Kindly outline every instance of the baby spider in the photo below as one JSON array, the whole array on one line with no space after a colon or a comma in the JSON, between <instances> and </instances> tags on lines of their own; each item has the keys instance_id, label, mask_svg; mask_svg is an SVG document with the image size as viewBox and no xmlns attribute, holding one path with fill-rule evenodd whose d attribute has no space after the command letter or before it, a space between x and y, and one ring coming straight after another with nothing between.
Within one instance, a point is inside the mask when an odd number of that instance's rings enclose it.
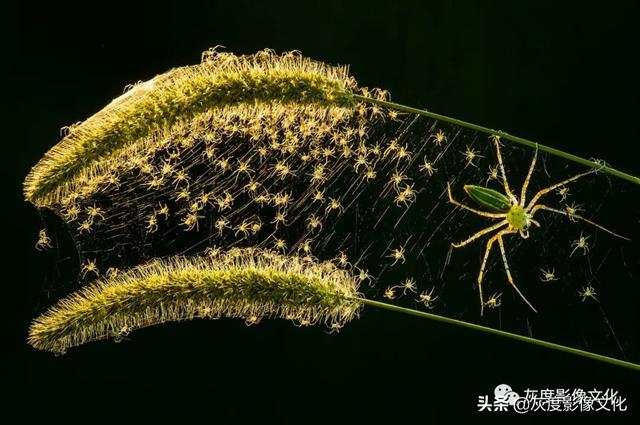
<instances>
[{"instance_id":1,"label":"baby spider","mask_svg":"<svg viewBox=\"0 0 640 425\"><path fill-rule=\"evenodd\" d=\"M484 303L485 306L489 308L496 308L500 307L501 303L501 295L503 294L498 293L494 293L494 294L490 296L488 300Z\"/></svg>"},{"instance_id":2,"label":"baby spider","mask_svg":"<svg viewBox=\"0 0 640 425\"><path fill-rule=\"evenodd\" d=\"M95 206L95 203L93 206L87 207L87 214L89 218L92 222L97 217L98 217L103 220L104 220L104 211L100 208Z\"/></svg>"},{"instance_id":3,"label":"baby spider","mask_svg":"<svg viewBox=\"0 0 640 425\"><path fill-rule=\"evenodd\" d=\"M402 195L406 198L409 203L410 203L416 200L416 193L414 189L413 191L413 183L410 187L408 184L405 184L404 187L400 193Z\"/></svg>"},{"instance_id":4,"label":"baby spider","mask_svg":"<svg viewBox=\"0 0 640 425\"><path fill-rule=\"evenodd\" d=\"M94 223L90 220L85 220L77 228L80 234L86 233L90 233L92 229L92 224Z\"/></svg>"},{"instance_id":5,"label":"baby spider","mask_svg":"<svg viewBox=\"0 0 640 425\"><path fill-rule=\"evenodd\" d=\"M348 146L344 146L342 149L342 150L341 154L343 158L350 158L353 154L353 150L352 148Z\"/></svg>"},{"instance_id":6,"label":"baby spider","mask_svg":"<svg viewBox=\"0 0 640 425\"><path fill-rule=\"evenodd\" d=\"M105 274L107 277L112 278L113 278L119 275L120 273L119 269L113 267L109 267L106 271Z\"/></svg>"},{"instance_id":7,"label":"baby spider","mask_svg":"<svg viewBox=\"0 0 640 425\"><path fill-rule=\"evenodd\" d=\"M222 251L219 247L215 246L210 246L212 247L207 247L204 252L204 254L212 258L216 258L220 255Z\"/></svg>"},{"instance_id":8,"label":"baby spider","mask_svg":"<svg viewBox=\"0 0 640 425\"><path fill-rule=\"evenodd\" d=\"M334 157L335 155L335 151L334 149L329 147L326 147L321 150L321 154L324 158L326 161L330 158Z\"/></svg>"},{"instance_id":9,"label":"baby spider","mask_svg":"<svg viewBox=\"0 0 640 425\"><path fill-rule=\"evenodd\" d=\"M343 325L337 322L333 322L335 323L331 323L329 330L329 331L325 332L328 334L331 334L335 332L337 333L343 326Z\"/></svg>"},{"instance_id":10,"label":"baby spider","mask_svg":"<svg viewBox=\"0 0 640 425\"><path fill-rule=\"evenodd\" d=\"M369 169L369 163L366 158L365 156L359 156L356 160L354 164L354 168L357 173L360 167L364 167L365 169Z\"/></svg>"},{"instance_id":11,"label":"baby spider","mask_svg":"<svg viewBox=\"0 0 640 425\"><path fill-rule=\"evenodd\" d=\"M175 196L176 201L185 200L185 201L190 199L191 195L190 191L186 188L181 189Z\"/></svg>"},{"instance_id":12,"label":"baby spider","mask_svg":"<svg viewBox=\"0 0 640 425\"><path fill-rule=\"evenodd\" d=\"M323 164L319 164L314 167L313 171L310 175L311 178L310 181L313 184L320 184L325 182L327 178L326 176L325 167Z\"/></svg>"},{"instance_id":13,"label":"baby spider","mask_svg":"<svg viewBox=\"0 0 640 425\"><path fill-rule=\"evenodd\" d=\"M395 156L395 160L399 161L403 159L408 159L411 157L412 153L408 150L406 146L402 146L397 149Z\"/></svg>"},{"instance_id":14,"label":"baby spider","mask_svg":"<svg viewBox=\"0 0 640 425\"><path fill-rule=\"evenodd\" d=\"M307 218L307 220L308 228L313 231L317 229L322 229L322 224L318 217L313 214Z\"/></svg>"},{"instance_id":15,"label":"baby spider","mask_svg":"<svg viewBox=\"0 0 640 425\"><path fill-rule=\"evenodd\" d=\"M386 257L391 258L395 261L392 264L392 266L397 264L398 261L401 261L403 264L405 261L405 251L404 247L401 247L397 249L392 250L394 251Z\"/></svg>"},{"instance_id":16,"label":"baby spider","mask_svg":"<svg viewBox=\"0 0 640 425\"><path fill-rule=\"evenodd\" d=\"M216 154L216 148L212 147L207 147L203 153L202 155L208 160L213 160Z\"/></svg>"},{"instance_id":17,"label":"baby spider","mask_svg":"<svg viewBox=\"0 0 640 425\"><path fill-rule=\"evenodd\" d=\"M334 260L336 264L340 267L344 268L348 268L351 267L351 263L349 262L348 257L344 252L340 251L338 255Z\"/></svg>"},{"instance_id":18,"label":"baby spider","mask_svg":"<svg viewBox=\"0 0 640 425\"><path fill-rule=\"evenodd\" d=\"M242 237L245 238L249 237L251 225L251 223L246 221L242 221L242 223L237 226L236 225L234 236L238 236L238 234L242 234Z\"/></svg>"},{"instance_id":19,"label":"baby spider","mask_svg":"<svg viewBox=\"0 0 640 425\"><path fill-rule=\"evenodd\" d=\"M164 216L165 219L167 219L169 215L169 207L165 204L159 203L159 207L160 207L156 212L157 215L161 215Z\"/></svg>"},{"instance_id":20,"label":"baby spider","mask_svg":"<svg viewBox=\"0 0 640 425\"><path fill-rule=\"evenodd\" d=\"M278 192L278 193L274 195L273 200L274 205L277 207L282 207L287 208L289 204L290 204L292 200L291 193L283 192Z\"/></svg>"},{"instance_id":21,"label":"baby spider","mask_svg":"<svg viewBox=\"0 0 640 425\"><path fill-rule=\"evenodd\" d=\"M312 263L316 261L316 259L310 254L306 254L301 258L304 264L305 263Z\"/></svg>"},{"instance_id":22,"label":"baby spider","mask_svg":"<svg viewBox=\"0 0 640 425\"><path fill-rule=\"evenodd\" d=\"M151 180L147 183L147 186L151 189L157 189L161 187L164 181L165 180L161 177L163 176L154 175Z\"/></svg>"},{"instance_id":23,"label":"baby spider","mask_svg":"<svg viewBox=\"0 0 640 425\"><path fill-rule=\"evenodd\" d=\"M529 238L529 230L532 224L540 228L540 224L534 219L534 215L541 210L581 220L613 236L629 240L584 217L574 214L570 216L567 212L538 203L541 197L559 188L597 171L595 169L578 174L538 191L527 204L527 189L536 164L537 154L536 150L520 192L520 200L510 189L502 159L499 140L494 137L496 152L504 193L485 187L470 185L465 185L464 190L475 202L490 211L485 211L472 208L459 202L453 198L449 183L447 187L449 202L454 205L480 216L500 221L479 231L463 241L451 244L455 248L460 248L494 231L498 230L487 242L480 270L477 278L482 316L485 303L482 294L482 282L488 258L493 244L497 241L499 247L507 277L508 282L531 309L535 312L536 310L520 291L516 285L510 271L503 242L503 237L511 234L518 234L524 239Z\"/></svg>"},{"instance_id":24,"label":"baby spider","mask_svg":"<svg viewBox=\"0 0 640 425\"><path fill-rule=\"evenodd\" d=\"M68 222L75 221L78 217L80 211L79 207L74 204L70 206L64 211L63 212L63 216L65 220L70 221Z\"/></svg>"},{"instance_id":25,"label":"baby spider","mask_svg":"<svg viewBox=\"0 0 640 425\"><path fill-rule=\"evenodd\" d=\"M402 193L398 193L394 199L394 202L399 208L400 204L404 204L405 208L409 206L407 202L410 202L407 198L404 193L400 192Z\"/></svg>"},{"instance_id":26,"label":"baby spider","mask_svg":"<svg viewBox=\"0 0 640 425\"><path fill-rule=\"evenodd\" d=\"M130 329L128 326L124 325L117 331L111 331L111 333L113 337L115 343L120 343L124 341L125 340L130 340L127 337L130 331Z\"/></svg>"},{"instance_id":27,"label":"baby spider","mask_svg":"<svg viewBox=\"0 0 640 425\"><path fill-rule=\"evenodd\" d=\"M382 152L379 143L375 143L370 149L371 154L377 157L378 156L380 156Z\"/></svg>"},{"instance_id":28,"label":"baby spider","mask_svg":"<svg viewBox=\"0 0 640 425\"><path fill-rule=\"evenodd\" d=\"M559 187L556 192L561 197L560 201L562 202L566 200L567 196L569 193L569 188L565 186L561 186L563 187Z\"/></svg>"},{"instance_id":29,"label":"baby spider","mask_svg":"<svg viewBox=\"0 0 640 425\"><path fill-rule=\"evenodd\" d=\"M429 161L428 161L426 157L424 157L423 162L419 167L419 170L423 172L429 176L432 176L437 170L437 168L434 168L433 163Z\"/></svg>"},{"instance_id":30,"label":"baby spider","mask_svg":"<svg viewBox=\"0 0 640 425\"><path fill-rule=\"evenodd\" d=\"M214 223L214 227L218 230L220 236L221 235L222 235L225 228L229 227L229 221L222 217L221 217Z\"/></svg>"},{"instance_id":31,"label":"baby spider","mask_svg":"<svg viewBox=\"0 0 640 425\"><path fill-rule=\"evenodd\" d=\"M306 327L311 325L311 321L309 319L303 318L299 319L295 319L295 317L291 316L292 318L290 319L294 322L294 326L299 327Z\"/></svg>"},{"instance_id":32,"label":"baby spider","mask_svg":"<svg viewBox=\"0 0 640 425\"><path fill-rule=\"evenodd\" d=\"M35 246L36 249L40 251L45 250L43 249L51 248L51 239L47 234L45 229L41 229L39 232L38 236L38 240Z\"/></svg>"},{"instance_id":33,"label":"baby spider","mask_svg":"<svg viewBox=\"0 0 640 425\"><path fill-rule=\"evenodd\" d=\"M226 172L230 168L229 159L221 159L217 161L217 166L222 172Z\"/></svg>"},{"instance_id":34,"label":"baby spider","mask_svg":"<svg viewBox=\"0 0 640 425\"><path fill-rule=\"evenodd\" d=\"M268 152L268 148L264 146L262 146L257 149L257 150L259 157L260 161L261 161L267 156Z\"/></svg>"},{"instance_id":35,"label":"baby spider","mask_svg":"<svg viewBox=\"0 0 640 425\"><path fill-rule=\"evenodd\" d=\"M574 222L577 220L573 219L577 212L581 211L585 211L581 208L581 205L577 205L574 203L570 204L572 205L567 205L565 206L565 210L569 219L570 220Z\"/></svg>"},{"instance_id":36,"label":"baby spider","mask_svg":"<svg viewBox=\"0 0 640 425\"><path fill-rule=\"evenodd\" d=\"M578 249L582 250L584 255L586 255L589 250L589 246L587 242L587 239L591 236L583 236L583 234L581 231L579 239L573 241L571 245L573 249L570 254L570 258Z\"/></svg>"},{"instance_id":37,"label":"baby spider","mask_svg":"<svg viewBox=\"0 0 640 425\"><path fill-rule=\"evenodd\" d=\"M272 220L271 224L275 224L276 230L280 224L287 226L286 225L286 213L281 211L278 211L275 216L273 222Z\"/></svg>"},{"instance_id":38,"label":"baby spider","mask_svg":"<svg viewBox=\"0 0 640 425\"><path fill-rule=\"evenodd\" d=\"M595 290L592 286L588 285L590 286L583 287L578 293L581 298L581 301L584 302L587 298L591 298L598 302L599 302L595 295L597 295Z\"/></svg>"},{"instance_id":39,"label":"baby spider","mask_svg":"<svg viewBox=\"0 0 640 425\"><path fill-rule=\"evenodd\" d=\"M331 141L335 144L339 144L342 137L341 133L337 131L333 131L331 134Z\"/></svg>"},{"instance_id":40,"label":"baby spider","mask_svg":"<svg viewBox=\"0 0 640 425\"><path fill-rule=\"evenodd\" d=\"M212 316L213 309L210 307L206 306L199 309L199 313L200 317L205 318L211 318Z\"/></svg>"},{"instance_id":41,"label":"baby spider","mask_svg":"<svg viewBox=\"0 0 640 425\"><path fill-rule=\"evenodd\" d=\"M173 152L169 152L169 154L167 158L169 161L176 160L180 158L180 151L171 151Z\"/></svg>"},{"instance_id":42,"label":"baby spider","mask_svg":"<svg viewBox=\"0 0 640 425\"><path fill-rule=\"evenodd\" d=\"M253 201L257 203L262 207L263 206L265 205L263 204L268 204L271 200L271 195L267 192L254 196Z\"/></svg>"},{"instance_id":43,"label":"baby spider","mask_svg":"<svg viewBox=\"0 0 640 425\"><path fill-rule=\"evenodd\" d=\"M96 276L98 276L99 272L96 264L96 260L88 260L86 263L81 266L81 274L82 278L85 278L88 273L92 273Z\"/></svg>"},{"instance_id":44,"label":"baby spider","mask_svg":"<svg viewBox=\"0 0 640 425\"><path fill-rule=\"evenodd\" d=\"M313 241L312 239L307 239L299 246L298 250L308 255L310 254L312 249L311 246L311 245Z\"/></svg>"},{"instance_id":45,"label":"baby spider","mask_svg":"<svg viewBox=\"0 0 640 425\"><path fill-rule=\"evenodd\" d=\"M225 192L224 196L218 197L215 198L215 204L217 205L219 213L220 212L231 208L234 199L232 195L227 192Z\"/></svg>"},{"instance_id":46,"label":"baby spider","mask_svg":"<svg viewBox=\"0 0 640 425\"><path fill-rule=\"evenodd\" d=\"M158 229L157 214L154 212L148 216L146 223L147 223L146 229L147 233L153 233L157 231Z\"/></svg>"},{"instance_id":47,"label":"baby spider","mask_svg":"<svg viewBox=\"0 0 640 425\"><path fill-rule=\"evenodd\" d=\"M399 113L398 111L394 110L389 110L387 113L388 117L392 120L395 121L398 119Z\"/></svg>"},{"instance_id":48,"label":"baby spider","mask_svg":"<svg viewBox=\"0 0 640 425\"><path fill-rule=\"evenodd\" d=\"M189 177L184 170L180 170L176 172L173 178L174 186L177 190L180 184L184 183L188 188L189 184Z\"/></svg>"},{"instance_id":49,"label":"baby spider","mask_svg":"<svg viewBox=\"0 0 640 425\"><path fill-rule=\"evenodd\" d=\"M287 161L282 161L275 164L274 168L274 172L280 179L284 179L288 176L295 176L295 175L290 167L286 162Z\"/></svg>"},{"instance_id":50,"label":"baby spider","mask_svg":"<svg viewBox=\"0 0 640 425\"><path fill-rule=\"evenodd\" d=\"M479 155L478 152L471 148L467 145L466 148L465 152L461 152L464 156L466 160L466 163L465 168L470 165L474 167L478 166L472 162L477 158L483 158L483 156Z\"/></svg>"},{"instance_id":51,"label":"baby spider","mask_svg":"<svg viewBox=\"0 0 640 425\"><path fill-rule=\"evenodd\" d=\"M383 157L386 157L392 153L398 150L398 143L397 139L392 139L389 143L389 144L386 148L383 153Z\"/></svg>"},{"instance_id":52,"label":"baby spider","mask_svg":"<svg viewBox=\"0 0 640 425\"><path fill-rule=\"evenodd\" d=\"M490 166L487 175L486 183L487 185L489 181L494 180L498 180L498 167L496 164L494 167Z\"/></svg>"},{"instance_id":53,"label":"baby spider","mask_svg":"<svg viewBox=\"0 0 640 425\"><path fill-rule=\"evenodd\" d=\"M410 204L415 201L416 195L413 189L413 183L411 186L407 185L400 191L398 191L397 195L394 201L397 206L400 206L401 202L406 208Z\"/></svg>"},{"instance_id":54,"label":"baby spider","mask_svg":"<svg viewBox=\"0 0 640 425\"><path fill-rule=\"evenodd\" d=\"M206 207L207 205L212 204L212 193L208 192L201 192L196 198L196 202L198 202L202 208Z\"/></svg>"},{"instance_id":55,"label":"baby spider","mask_svg":"<svg viewBox=\"0 0 640 425\"><path fill-rule=\"evenodd\" d=\"M246 191L252 194L257 192L261 185L257 182L255 181L250 181L249 183L244 186L246 187L244 187Z\"/></svg>"},{"instance_id":56,"label":"baby spider","mask_svg":"<svg viewBox=\"0 0 640 425\"><path fill-rule=\"evenodd\" d=\"M543 282L548 282L560 280L555 276L555 269L550 269L544 270L546 269L540 269L542 276L540 279Z\"/></svg>"},{"instance_id":57,"label":"baby spider","mask_svg":"<svg viewBox=\"0 0 640 425\"><path fill-rule=\"evenodd\" d=\"M185 226L185 231L190 231L194 229L197 231L199 230L199 220L204 217L199 215L195 212L194 212L187 214L184 218L181 224Z\"/></svg>"},{"instance_id":58,"label":"baby spider","mask_svg":"<svg viewBox=\"0 0 640 425\"><path fill-rule=\"evenodd\" d=\"M252 223L251 226L251 233L255 235L256 234L260 231L262 227L262 223L259 217L257 221Z\"/></svg>"},{"instance_id":59,"label":"baby spider","mask_svg":"<svg viewBox=\"0 0 640 425\"><path fill-rule=\"evenodd\" d=\"M433 296L433 293L435 289L435 287L434 287L429 291L424 291L418 295L418 299L416 299L416 303L417 302L423 303L425 307L430 309L433 308L433 302L437 300L439 296Z\"/></svg>"},{"instance_id":60,"label":"baby spider","mask_svg":"<svg viewBox=\"0 0 640 425\"><path fill-rule=\"evenodd\" d=\"M325 196L324 191L316 190L316 191L313 196L313 201L316 202L324 202L325 198Z\"/></svg>"},{"instance_id":61,"label":"baby spider","mask_svg":"<svg viewBox=\"0 0 640 425\"><path fill-rule=\"evenodd\" d=\"M396 297L395 292L395 287L388 287L385 291L383 296L386 298L391 300L395 298Z\"/></svg>"},{"instance_id":62,"label":"baby spider","mask_svg":"<svg viewBox=\"0 0 640 425\"><path fill-rule=\"evenodd\" d=\"M363 282L367 280L371 281L372 277L368 272L368 271L363 269L359 269L358 275L357 277L360 282Z\"/></svg>"},{"instance_id":63,"label":"baby spider","mask_svg":"<svg viewBox=\"0 0 640 425\"><path fill-rule=\"evenodd\" d=\"M372 180L376 178L377 174L375 170L370 168L369 170L368 168L364 176L368 180Z\"/></svg>"},{"instance_id":64,"label":"baby spider","mask_svg":"<svg viewBox=\"0 0 640 425\"><path fill-rule=\"evenodd\" d=\"M434 144L436 144L436 146L439 146L443 143L447 141L447 138L444 132L440 130L436 133L434 135L430 135L428 139L426 140L433 140Z\"/></svg>"},{"instance_id":65,"label":"baby spider","mask_svg":"<svg viewBox=\"0 0 640 425\"><path fill-rule=\"evenodd\" d=\"M277 237L274 242L274 248L280 251L283 251L287 249L286 243L283 239L279 239Z\"/></svg>"},{"instance_id":66,"label":"baby spider","mask_svg":"<svg viewBox=\"0 0 640 425\"><path fill-rule=\"evenodd\" d=\"M238 164L236 169L234 172L235 175L244 174L250 176L252 171L253 171L249 164L250 160L243 161L239 160L237 160Z\"/></svg>"},{"instance_id":67,"label":"baby spider","mask_svg":"<svg viewBox=\"0 0 640 425\"><path fill-rule=\"evenodd\" d=\"M375 105L370 108L372 118L373 117L379 117L382 119L384 119L384 114L383 109L376 105Z\"/></svg>"},{"instance_id":68,"label":"baby spider","mask_svg":"<svg viewBox=\"0 0 640 425\"><path fill-rule=\"evenodd\" d=\"M250 326L257 324L260 322L260 317L259 317L256 315L249 315L245 320L245 325Z\"/></svg>"},{"instance_id":69,"label":"baby spider","mask_svg":"<svg viewBox=\"0 0 640 425\"><path fill-rule=\"evenodd\" d=\"M397 287L403 290L403 295L406 295L407 291L409 291L416 294L417 288L415 280L415 279L411 278L407 278Z\"/></svg>"},{"instance_id":70,"label":"baby spider","mask_svg":"<svg viewBox=\"0 0 640 425\"><path fill-rule=\"evenodd\" d=\"M406 175L398 173L397 171L394 171L389 182L389 184L393 186L396 190L399 190L399 186L403 181L408 179Z\"/></svg>"},{"instance_id":71,"label":"baby spider","mask_svg":"<svg viewBox=\"0 0 640 425\"><path fill-rule=\"evenodd\" d=\"M331 211L337 211L340 215L343 211L344 213L344 208L338 199L333 198L329 197L329 202L326 208L326 213L328 213Z\"/></svg>"}]
</instances>

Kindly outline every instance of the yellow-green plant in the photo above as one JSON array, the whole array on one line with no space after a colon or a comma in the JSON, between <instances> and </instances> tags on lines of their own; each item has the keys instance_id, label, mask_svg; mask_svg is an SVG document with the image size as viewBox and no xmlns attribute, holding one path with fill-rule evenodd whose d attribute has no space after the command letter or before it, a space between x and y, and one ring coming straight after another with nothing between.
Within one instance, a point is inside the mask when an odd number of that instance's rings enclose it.
<instances>
[{"instance_id":1,"label":"yellow-green plant","mask_svg":"<svg viewBox=\"0 0 640 425\"><path fill-rule=\"evenodd\" d=\"M78 199L87 198L82 210L86 218L77 229L80 234L92 232L92 225L109 215L90 198L120 184L118 178L121 171L140 173L148 190L177 191L176 206L187 231L196 228L206 205L216 205L219 214L211 233L227 231L231 226L225 215L239 194L249 196L252 204L270 203L276 213L272 224L285 226L287 207L293 203L287 190L259 192L261 182L275 175L280 182L293 176L288 155L313 170L306 174L317 193L306 190L295 202L296 212L304 216L308 235L322 228L322 220L308 205L323 202L318 208L327 216L340 213L345 208L340 199L326 198L317 185L346 170L355 170L358 180L354 187L377 177L372 162L385 165L409 158L411 153L394 139L381 148L377 141L368 139L368 131L381 115L394 119L399 111L429 117L539 149L639 184L640 179L601 164L498 131L426 111L390 102L383 91L359 88L345 67L334 67L302 57L297 52L278 55L268 50L244 57L212 50L206 52L200 65L178 68L136 85L89 119L69 129L68 134L40 160L24 181L25 198L39 207L57 208L62 205L67 222L75 221L79 212ZM367 299L358 293L357 276L328 262L317 262L310 254L309 243L302 238L296 247L304 256L277 254L262 249L267 239L284 252L287 240L267 238L254 248L216 251L206 257L157 259L117 275L109 275L65 298L35 320L30 329L29 342L38 349L60 352L89 341L110 337L121 338L132 330L159 323L202 317L239 317L252 324L264 317L286 318L303 325L324 322L334 331L356 316L361 305L368 305L479 330L636 369L638 365L449 318ZM221 185L215 197L204 190L194 199L192 189L205 187L190 182L189 168L197 161L191 159L148 163L148 153L158 151L171 157L170 148L179 146L188 152L195 137L205 145L197 166L215 158L221 179L207 182ZM276 163L257 171L246 185L237 183L239 178L249 176L252 164L245 158L234 158L234 173L227 176L229 162L214 153L218 146L233 141L238 132L266 143L265 155L274 155ZM407 206L416 199L416 191L401 172L387 167L396 206ZM241 241L260 232L262 218L238 216L232 231ZM145 221L146 234L157 232L160 217L168 217L168 207L149 195L153 210ZM404 262L404 246L393 247L392 263ZM246 157L260 156L260 164L265 164L261 147L252 146ZM420 168L430 176L434 165L426 160ZM96 262L91 259L83 272L97 272ZM341 159L330 167L322 162L339 154ZM445 134L434 135L435 144L443 143ZM127 206L134 210L137 199L130 199ZM44 232L41 247L50 245ZM161 180L171 178L170 190Z\"/></svg>"},{"instance_id":2,"label":"yellow-green plant","mask_svg":"<svg viewBox=\"0 0 640 425\"><path fill-rule=\"evenodd\" d=\"M68 134L56 146L49 150L27 176L24 183L24 192L26 199L40 206L45 206L66 193L64 185L86 167L112 155L120 149L153 132L191 118L201 112L230 105L265 103L308 105L317 105L323 108L353 106L355 102L350 91L357 86L345 67L334 67L291 53L278 56L273 51L265 50L254 55L238 56L229 53L219 52L214 49L203 55L203 62L198 65L177 68L136 85L87 120L68 129Z\"/></svg>"},{"instance_id":3,"label":"yellow-green plant","mask_svg":"<svg viewBox=\"0 0 640 425\"><path fill-rule=\"evenodd\" d=\"M294 256L285 256L271 252L249 248L231 250L227 252L212 251L206 256L157 259L128 271L104 278L63 299L34 321L29 332L29 342L34 348L61 353L72 347L91 341L114 337L121 337L136 329L170 321L178 321L196 318L214 318L227 317L242 318L248 323L255 323L264 317L274 317L291 320L300 325L324 323L334 330L357 316L360 305L356 300L358 296L356 279L346 271L339 269L330 262L319 263Z\"/></svg>"}]
</instances>

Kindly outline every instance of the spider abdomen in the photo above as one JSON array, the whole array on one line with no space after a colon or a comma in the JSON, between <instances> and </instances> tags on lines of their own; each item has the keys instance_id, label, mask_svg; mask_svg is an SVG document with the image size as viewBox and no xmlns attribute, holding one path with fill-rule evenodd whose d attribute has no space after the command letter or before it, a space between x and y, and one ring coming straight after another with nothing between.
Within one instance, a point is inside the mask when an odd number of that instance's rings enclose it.
<instances>
[{"instance_id":1,"label":"spider abdomen","mask_svg":"<svg viewBox=\"0 0 640 425\"><path fill-rule=\"evenodd\" d=\"M481 206L488 208L494 211L505 213L509 212L512 208L512 204L507 196L495 190L485 187L473 185L465 185L464 188L465 192L477 203Z\"/></svg>"}]
</instances>

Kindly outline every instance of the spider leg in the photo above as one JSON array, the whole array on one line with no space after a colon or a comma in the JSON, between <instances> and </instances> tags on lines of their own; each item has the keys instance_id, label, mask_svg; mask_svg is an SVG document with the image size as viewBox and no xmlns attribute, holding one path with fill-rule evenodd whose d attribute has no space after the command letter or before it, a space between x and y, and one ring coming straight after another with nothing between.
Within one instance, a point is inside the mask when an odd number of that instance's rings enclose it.
<instances>
[{"instance_id":1,"label":"spider leg","mask_svg":"<svg viewBox=\"0 0 640 425\"><path fill-rule=\"evenodd\" d=\"M480 216L492 218L504 218L508 215L505 213L491 213L475 209L461 203L453 198L451 191L450 185L451 184L447 183L447 189L449 201L452 204L462 208Z\"/></svg>"},{"instance_id":2,"label":"spider leg","mask_svg":"<svg viewBox=\"0 0 640 425\"><path fill-rule=\"evenodd\" d=\"M455 248L460 248L490 232L495 230L509 223L505 219L491 226L485 228L479 231L467 239L458 243L452 243L451 245Z\"/></svg>"},{"instance_id":3,"label":"spider leg","mask_svg":"<svg viewBox=\"0 0 640 425\"><path fill-rule=\"evenodd\" d=\"M500 143L498 139L493 139L496 147L496 153L500 168L503 185L507 196L511 199L514 204L517 203L515 195L511 192L506 175L501 154Z\"/></svg>"},{"instance_id":4,"label":"spider leg","mask_svg":"<svg viewBox=\"0 0 640 425\"><path fill-rule=\"evenodd\" d=\"M505 269L509 283L513 286L516 291L532 310L537 313L537 311L521 292L516 285L511 275L506 255L502 238L503 235L511 233L516 233L510 229L506 229L499 232L495 235L498 241L502 257Z\"/></svg>"},{"instance_id":5,"label":"spider leg","mask_svg":"<svg viewBox=\"0 0 640 425\"><path fill-rule=\"evenodd\" d=\"M578 243L574 243L573 245L572 243L573 248L569 256L570 257L572 257L575 252L580 248L580 245Z\"/></svg>"},{"instance_id":6,"label":"spider leg","mask_svg":"<svg viewBox=\"0 0 640 425\"><path fill-rule=\"evenodd\" d=\"M575 214L569 214L568 212L556 209L540 204L533 207L530 213L531 218L538 210L543 210L552 212L566 216L570 218L575 218L581 220L598 228L616 237L629 241L630 239L626 237L620 235L594 222L579 215Z\"/></svg>"},{"instance_id":7,"label":"spider leg","mask_svg":"<svg viewBox=\"0 0 640 425\"><path fill-rule=\"evenodd\" d=\"M584 176L597 172L598 170L594 169L573 176L560 182L546 188L542 189L537 193L534 196L529 203L525 211L528 212L533 208L536 203L540 198L542 196L568 183L573 182Z\"/></svg>"},{"instance_id":8,"label":"spider leg","mask_svg":"<svg viewBox=\"0 0 640 425\"><path fill-rule=\"evenodd\" d=\"M480 315L483 316L484 304L482 288L482 282L487 261L492 247L494 243L497 239L497 235L495 235L489 239L486 245L484 256L482 262L477 280L480 299L481 308Z\"/></svg>"},{"instance_id":9,"label":"spider leg","mask_svg":"<svg viewBox=\"0 0 640 425\"><path fill-rule=\"evenodd\" d=\"M520 204L521 207L524 207L526 198L526 194L527 190L532 174L534 170L537 158L538 150L537 143L536 145L536 149L526 178L521 189L521 193Z\"/></svg>"}]
</instances>

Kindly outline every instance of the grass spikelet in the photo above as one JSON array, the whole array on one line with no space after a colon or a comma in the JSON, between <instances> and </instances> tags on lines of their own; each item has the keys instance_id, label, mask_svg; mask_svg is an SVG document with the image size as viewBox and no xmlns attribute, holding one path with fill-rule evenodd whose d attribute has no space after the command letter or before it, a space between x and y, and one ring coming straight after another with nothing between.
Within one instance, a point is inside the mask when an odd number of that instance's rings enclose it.
<instances>
[{"instance_id":1,"label":"grass spikelet","mask_svg":"<svg viewBox=\"0 0 640 425\"><path fill-rule=\"evenodd\" d=\"M264 50L252 55L238 56L212 49L203 55L203 62L198 65L176 68L143 83L138 84L85 121L70 128L68 134L35 165L24 181L24 194L26 199L38 206L47 206L54 200L59 200L59 187L66 181L97 160L107 158L125 146L160 129L166 129L177 122L187 120L200 113L216 108L232 105L253 104L314 105L320 108L349 107L355 104L350 90L357 86L346 67L335 67L303 57L295 51L279 55L270 50Z\"/></svg>"},{"instance_id":2,"label":"grass spikelet","mask_svg":"<svg viewBox=\"0 0 640 425\"><path fill-rule=\"evenodd\" d=\"M362 120L373 126L376 121L368 116L363 117L353 109L334 106L326 108L319 108L313 105L251 104L239 104L220 107L196 114L188 120L180 120L169 128L159 130L115 151L108 157L93 161L62 182L46 196L47 207L55 211L63 210L79 202L93 202L92 197L97 193L111 192L118 185L114 182L123 179L134 169L136 173L147 164L152 165L154 170L161 168L163 161L173 152L185 151L184 158L176 158L176 162L184 160L183 166L190 168L203 161L213 164L223 155L223 151L231 151L241 145L246 145L241 150L252 148L254 154L259 155L260 149L275 154L273 147L278 146L277 151L283 154L289 154L293 151L300 151L312 143L326 145L332 132L338 132L354 140L358 124L355 120ZM186 151L194 152L204 150L205 155L186 154Z\"/></svg>"},{"instance_id":3,"label":"grass spikelet","mask_svg":"<svg viewBox=\"0 0 640 425\"><path fill-rule=\"evenodd\" d=\"M319 263L293 256L286 256L267 251L249 248L236 249L201 257L177 257L153 261L86 287L60 301L32 323L28 341L34 348L63 354L67 349L92 341L112 337L121 338L133 330L165 322L204 318L216 319L223 317L243 318L250 325L265 317L290 319L301 325L324 323L334 330L357 316L361 305L354 299L358 296L356 280L349 272L336 268L331 262Z\"/></svg>"}]
</instances>

